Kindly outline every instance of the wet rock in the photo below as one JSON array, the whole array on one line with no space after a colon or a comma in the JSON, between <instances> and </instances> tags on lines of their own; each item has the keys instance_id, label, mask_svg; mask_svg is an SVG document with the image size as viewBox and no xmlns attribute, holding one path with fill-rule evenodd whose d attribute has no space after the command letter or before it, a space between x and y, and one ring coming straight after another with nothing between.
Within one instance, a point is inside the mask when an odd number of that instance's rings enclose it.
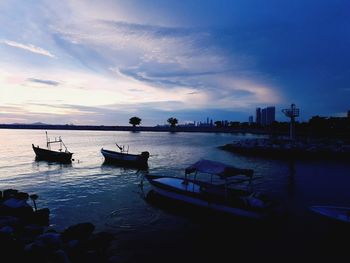
<instances>
[{"instance_id":1,"label":"wet rock","mask_svg":"<svg viewBox=\"0 0 350 263\"><path fill-rule=\"evenodd\" d=\"M34 212L31 206L27 204L25 200L21 200L11 197L1 203L0 208L0 215L8 216L12 216L16 217L22 221L26 222L31 220Z\"/></svg>"},{"instance_id":2,"label":"wet rock","mask_svg":"<svg viewBox=\"0 0 350 263\"><path fill-rule=\"evenodd\" d=\"M32 224L28 225L26 225L23 230L23 234L26 235L34 237L38 236L43 234L44 230L44 227L40 225Z\"/></svg>"},{"instance_id":3,"label":"wet rock","mask_svg":"<svg viewBox=\"0 0 350 263\"><path fill-rule=\"evenodd\" d=\"M60 249L58 250L57 250L53 253L52 260L53 263L69 263L71 262L67 254L64 250Z\"/></svg>"},{"instance_id":4,"label":"wet rock","mask_svg":"<svg viewBox=\"0 0 350 263\"><path fill-rule=\"evenodd\" d=\"M39 209L34 213L33 218L33 222L44 226L48 226L49 224L49 218L50 210L47 208L42 208L44 209Z\"/></svg>"},{"instance_id":5,"label":"wet rock","mask_svg":"<svg viewBox=\"0 0 350 263\"><path fill-rule=\"evenodd\" d=\"M7 189L3 191L3 199L5 200L9 198L13 197L17 194L18 190L12 189Z\"/></svg>"},{"instance_id":6,"label":"wet rock","mask_svg":"<svg viewBox=\"0 0 350 263\"><path fill-rule=\"evenodd\" d=\"M10 226L15 227L19 225L19 219L17 217L11 216L0 216L0 227L6 226Z\"/></svg>"},{"instance_id":7,"label":"wet rock","mask_svg":"<svg viewBox=\"0 0 350 263\"><path fill-rule=\"evenodd\" d=\"M14 233L14 229L10 226L4 226L0 228L0 232L5 234L12 235Z\"/></svg>"},{"instance_id":8,"label":"wet rock","mask_svg":"<svg viewBox=\"0 0 350 263\"><path fill-rule=\"evenodd\" d=\"M23 192L17 192L14 196L14 198L21 200L28 201L29 197L29 195L27 193Z\"/></svg>"},{"instance_id":9,"label":"wet rock","mask_svg":"<svg viewBox=\"0 0 350 263\"><path fill-rule=\"evenodd\" d=\"M35 242L42 244L47 248L51 250L56 250L60 248L61 248L62 244L61 235L57 233L45 233L39 236L38 237Z\"/></svg>"},{"instance_id":10,"label":"wet rock","mask_svg":"<svg viewBox=\"0 0 350 263\"><path fill-rule=\"evenodd\" d=\"M89 248L103 252L104 251L110 246L111 242L114 238L113 234L106 232L99 232L91 237L89 240L88 244Z\"/></svg>"},{"instance_id":11,"label":"wet rock","mask_svg":"<svg viewBox=\"0 0 350 263\"><path fill-rule=\"evenodd\" d=\"M81 223L68 227L62 234L62 239L65 243L66 242L70 240L86 240L90 237L93 232L95 228L95 227L93 224L89 223Z\"/></svg>"},{"instance_id":12,"label":"wet rock","mask_svg":"<svg viewBox=\"0 0 350 263\"><path fill-rule=\"evenodd\" d=\"M0 248L2 252L1 258L11 258L11 262L48 262L52 263L99 262L108 262L107 250L113 238L112 234L105 232L93 234L95 227L92 223L82 223L71 226L65 229L62 233L58 233L55 229L45 229L49 224L49 218L50 210L47 208L37 210L35 202L37 195L30 196L26 193L13 189L8 189L0 193ZM33 200L34 210L27 202L29 197Z\"/></svg>"}]
</instances>

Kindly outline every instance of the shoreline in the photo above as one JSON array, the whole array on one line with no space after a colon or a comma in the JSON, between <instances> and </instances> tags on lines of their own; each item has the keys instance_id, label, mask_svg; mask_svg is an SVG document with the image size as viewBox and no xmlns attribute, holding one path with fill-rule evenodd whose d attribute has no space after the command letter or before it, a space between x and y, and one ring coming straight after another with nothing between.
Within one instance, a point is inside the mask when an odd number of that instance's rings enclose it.
<instances>
[{"instance_id":1,"label":"shoreline","mask_svg":"<svg viewBox=\"0 0 350 263\"><path fill-rule=\"evenodd\" d=\"M340 141L327 141L323 140L319 141L316 140L312 141L292 140L271 139L244 139L246 140L241 140L221 146L219 148L226 151L244 155L257 156L268 158L289 159L289 160L298 159L321 159L344 160L349 160L350 156L350 145Z\"/></svg>"},{"instance_id":2,"label":"shoreline","mask_svg":"<svg viewBox=\"0 0 350 263\"><path fill-rule=\"evenodd\" d=\"M215 133L246 133L266 135L271 134L271 132L262 130L254 129L240 129L228 127L223 127L219 128L215 127L174 127L176 128L157 126L141 126L137 127L127 126L106 126L102 125L98 126L82 125L48 125L14 124L0 124L0 129L28 129L51 130L79 130L102 131L119 131L142 132L140 131L149 132L192 132ZM275 135L286 135L283 133L272 133Z\"/></svg>"},{"instance_id":3,"label":"shoreline","mask_svg":"<svg viewBox=\"0 0 350 263\"><path fill-rule=\"evenodd\" d=\"M15 129L22 130L20 129L41 130L61 130L92 131L117 131L140 132L162 132L175 133L179 132L192 133L221 133L244 134L263 135L268 136L272 139L280 138L289 139L289 130L286 131L282 130L274 130L268 127L264 128L247 128L225 127L217 127L213 126L205 127L183 126L177 126L173 128L166 126L139 126L135 127L129 126L118 126L96 125L57 125L45 124L41 125L35 124L0 124L0 129ZM321 140L330 141L339 140L350 143L350 134L315 134L302 132L298 132L296 136L296 141L301 140Z\"/></svg>"}]
</instances>

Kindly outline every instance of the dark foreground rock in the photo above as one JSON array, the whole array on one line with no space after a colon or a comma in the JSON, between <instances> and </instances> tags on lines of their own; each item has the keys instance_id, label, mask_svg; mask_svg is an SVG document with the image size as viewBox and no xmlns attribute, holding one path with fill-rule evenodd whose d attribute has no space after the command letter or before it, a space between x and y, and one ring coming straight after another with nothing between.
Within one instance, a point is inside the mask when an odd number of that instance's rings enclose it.
<instances>
[{"instance_id":1,"label":"dark foreground rock","mask_svg":"<svg viewBox=\"0 0 350 263\"><path fill-rule=\"evenodd\" d=\"M86 222L74 225L69 227L60 233L53 229L48 228L49 222L49 208L37 209L35 201L39 197L35 195L30 196L26 193L20 192L14 189L8 189L0 192L0 240L1 258L6 259L10 262L57 262L61 263L88 262L112 262L114 258L110 255L109 248L111 243L114 238L112 234L106 232L94 233L95 227L93 224ZM34 208L26 202L31 198L33 202Z\"/></svg>"}]
</instances>

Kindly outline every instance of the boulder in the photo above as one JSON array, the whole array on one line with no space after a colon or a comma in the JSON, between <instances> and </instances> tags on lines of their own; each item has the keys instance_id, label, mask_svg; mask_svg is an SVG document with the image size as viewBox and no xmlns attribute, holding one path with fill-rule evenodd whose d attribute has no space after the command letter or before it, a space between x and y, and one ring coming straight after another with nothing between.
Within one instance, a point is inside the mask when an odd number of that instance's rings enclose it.
<instances>
[{"instance_id":1,"label":"boulder","mask_svg":"<svg viewBox=\"0 0 350 263\"><path fill-rule=\"evenodd\" d=\"M62 235L62 239L65 243L66 242L70 240L86 240L90 237L93 232L95 228L95 226L91 223L81 223L69 227L63 231Z\"/></svg>"}]
</instances>

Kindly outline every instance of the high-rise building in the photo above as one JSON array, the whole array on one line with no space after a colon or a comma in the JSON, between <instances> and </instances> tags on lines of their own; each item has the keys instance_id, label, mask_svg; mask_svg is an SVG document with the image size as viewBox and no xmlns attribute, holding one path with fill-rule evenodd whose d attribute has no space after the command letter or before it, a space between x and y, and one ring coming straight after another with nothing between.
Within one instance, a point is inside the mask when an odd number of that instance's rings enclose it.
<instances>
[{"instance_id":1,"label":"high-rise building","mask_svg":"<svg viewBox=\"0 0 350 263\"><path fill-rule=\"evenodd\" d=\"M272 124L275 120L275 107L273 106L271 107L267 107L266 110L266 120L265 125L268 125Z\"/></svg>"},{"instance_id":2,"label":"high-rise building","mask_svg":"<svg viewBox=\"0 0 350 263\"><path fill-rule=\"evenodd\" d=\"M253 121L253 116L249 116L249 125L252 125Z\"/></svg>"},{"instance_id":3,"label":"high-rise building","mask_svg":"<svg viewBox=\"0 0 350 263\"><path fill-rule=\"evenodd\" d=\"M259 107L257 108L256 109L256 123L257 125L261 125L261 108Z\"/></svg>"},{"instance_id":4,"label":"high-rise building","mask_svg":"<svg viewBox=\"0 0 350 263\"><path fill-rule=\"evenodd\" d=\"M261 124L262 126L266 126L267 116L267 112L266 108L263 108L261 111Z\"/></svg>"}]
</instances>

